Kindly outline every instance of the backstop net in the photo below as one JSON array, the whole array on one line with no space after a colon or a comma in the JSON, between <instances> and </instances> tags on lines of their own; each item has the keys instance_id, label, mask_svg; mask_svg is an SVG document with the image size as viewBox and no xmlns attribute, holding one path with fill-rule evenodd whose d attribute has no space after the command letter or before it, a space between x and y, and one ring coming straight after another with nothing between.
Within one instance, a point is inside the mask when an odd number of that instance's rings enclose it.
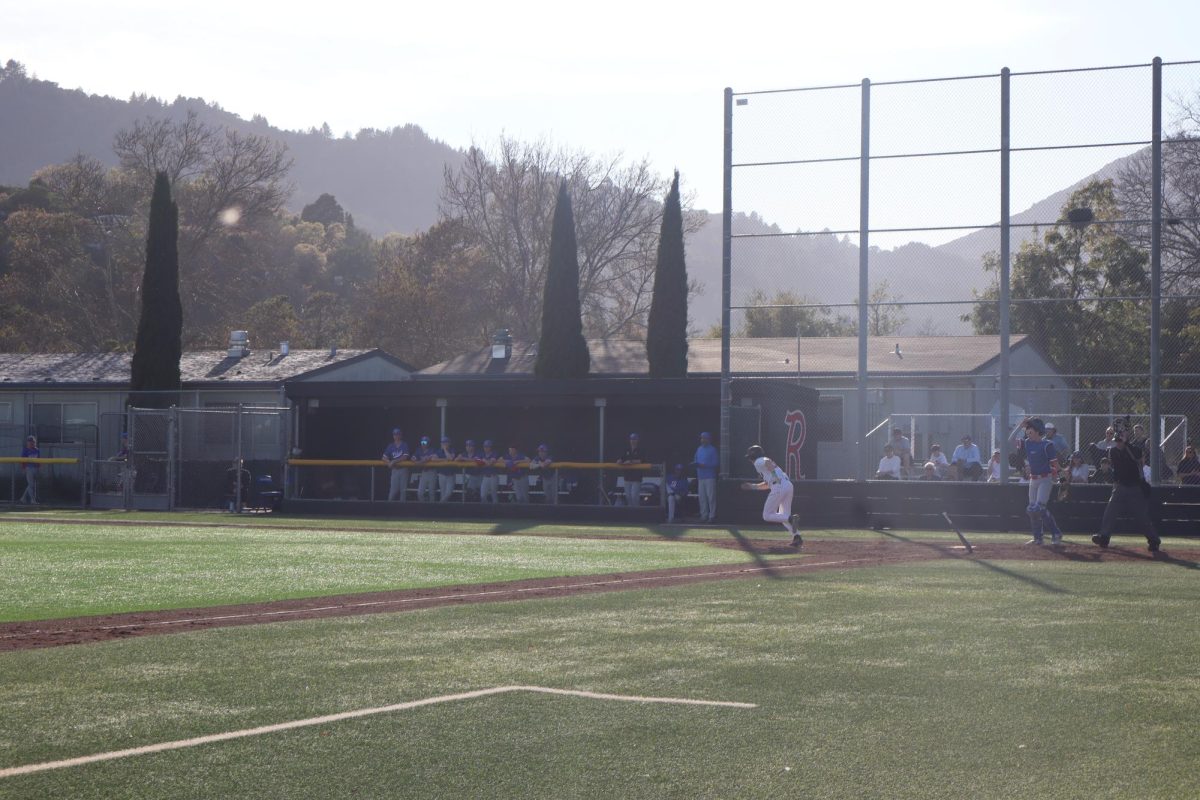
<instances>
[{"instance_id":1,"label":"backstop net","mask_svg":"<svg viewBox=\"0 0 1200 800\"><path fill-rule=\"evenodd\" d=\"M726 264L723 341L729 352L726 381L750 374L795 380L820 390L818 416L806 427L815 444L816 477L870 479L889 440L908 440L914 477L936 444L948 457L968 436L986 462L994 449L1006 455L1020 420L1029 415L1054 423L1067 448L1096 463L1111 419L1127 415L1159 455L1149 459L1156 480L1172 482L1200 413L1200 62L1155 62L1055 71L1011 71L925 80L873 81L789 89L726 92Z\"/></svg>"}]
</instances>

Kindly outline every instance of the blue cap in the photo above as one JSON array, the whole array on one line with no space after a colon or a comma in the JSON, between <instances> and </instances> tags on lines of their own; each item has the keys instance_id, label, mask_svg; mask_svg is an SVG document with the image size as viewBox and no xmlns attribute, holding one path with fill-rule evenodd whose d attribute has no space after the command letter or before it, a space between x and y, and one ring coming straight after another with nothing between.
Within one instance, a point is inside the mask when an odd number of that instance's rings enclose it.
<instances>
[{"instance_id":1,"label":"blue cap","mask_svg":"<svg viewBox=\"0 0 1200 800\"><path fill-rule=\"evenodd\" d=\"M465 446L474 446L476 442L472 439L467 439L465 442Z\"/></svg>"},{"instance_id":2,"label":"blue cap","mask_svg":"<svg viewBox=\"0 0 1200 800\"><path fill-rule=\"evenodd\" d=\"M120 434L120 438L123 439L128 439L129 434L126 432L121 432Z\"/></svg>"},{"instance_id":3,"label":"blue cap","mask_svg":"<svg viewBox=\"0 0 1200 800\"><path fill-rule=\"evenodd\" d=\"M430 441L428 437L426 436L422 436L420 440L420 444L424 445L428 445Z\"/></svg>"},{"instance_id":4,"label":"blue cap","mask_svg":"<svg viewBox=\"0 0 1200 800\"><path fill-rule=\"evenodd\" d=\"M449 443L453 440L448 436L442 436L440 441L443 443Z\"/></svg>"},{"instance_id":5,"label":"blue cap","mask_svg":"<svg viewBox=\"0 0 1200 800\"><path fill-rule=\"evenodd\" d=\"M707 438L711 439L711 434L708 432L701 432L699 437L703 439Z\"/></svg>"},{"instance_id":6,"label":"blue cap","mask_svg":"<svg viewBox=\"0 0 1200 800\"><path fill-rule=\"evenodd\" d=\"M631 440L637 440L640 438L639 437L637 433L631 433L628 438Z\"/></svg>"},{"instance_id":7,"label":"blue cap","mask_svg":"<svg viewBox=\"0 0 1200 800\"><path fill-rule=\"evenodd\" d=\"M538 445L538 450L544 450L548 451L548 446L543 443Z\"/></svg>"},{"instance_id":8,"label":"blue cap","mask_svg":"<svg viewBox=\"0 0 1200 800\"><path fill-rule=\"evenodd\" d=\"M683 464L681 463L677 463L674 467L676 471L682 470L683 468Z\"/></svg>"},{"instance_id":9,"label":"blue cap","mask_svg":"<svg viewBox=\"0 0 1200 800\"><path fill-rule=\"evenodd\" d=\"M392 430L392 435L399 435L403 434L401 429L397 427Z\"/></svg>"},{"instance_id":10,"label":"blue cap","mask_svg":"<svg viewBox=\"0 0 1200 800\"><path fill-rule=\"evenodd\" d=\"M483 441L483 446L486 447L492 447L494 443L491 439L487 439Z\"/></svg>"}]
</instances>

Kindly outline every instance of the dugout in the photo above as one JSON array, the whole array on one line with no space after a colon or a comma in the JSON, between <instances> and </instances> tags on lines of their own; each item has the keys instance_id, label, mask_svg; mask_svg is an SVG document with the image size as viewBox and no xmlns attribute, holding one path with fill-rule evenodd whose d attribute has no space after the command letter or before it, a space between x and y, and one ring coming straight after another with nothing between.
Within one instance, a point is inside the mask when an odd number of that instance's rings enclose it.
<instances>
[{"instance_id":1,"label":"dugout","mask_svg":"<svg viewBox=\"0 0 1200 800\"><path fill-rule=\"evenodd\" d=\"M720 446L720 378L713 377L671 379L590 377L577 380L546 380L529 377L497 376L431 379L393 382L300 382L287 385L287 396L297 410L293 442L305 459L377 459L390 442L392 428L401 427L411 447L423 434L435 442L447 434L459 450L468 437L480 444L490 437L501 451L513 442L527 455L541 443L548 444L555 459L565 461L612 462L626 449L629 433L638 432L646 460L659 464L690 463L701 431L709 431ZM731 445L735 475L745 476L749 467L740 456L750 444L759 443L793 474L816 469L816 443L806 435L817 409L817 392L791 379L749 378L732 381ZM331 511L362 513L429 515L430 505L409 504L407 509L377 500L387 495L384 470L375 470L374 481L365 470L331 468L299 492L301 503L285 501L284 510ZM578 516L580 507L603 505L598 473L580 471L570 476L576 488L555 516ZM659 509L608 509L630 517L658 521ZM470 513L472 504L450 504L454 514ZM541 515L529 506L519 507L525 516ZM610 487L616 476L608 471L603 478ZM475 507L479 512L496 513L498 509Z\"/></svg>"}]
</instances>

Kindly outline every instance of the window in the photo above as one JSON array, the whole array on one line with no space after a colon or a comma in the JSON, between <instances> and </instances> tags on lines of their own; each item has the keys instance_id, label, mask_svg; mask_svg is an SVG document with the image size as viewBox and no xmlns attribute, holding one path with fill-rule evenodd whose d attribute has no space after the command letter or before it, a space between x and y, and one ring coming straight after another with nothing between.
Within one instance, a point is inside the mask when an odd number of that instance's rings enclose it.
<instances>
[{"instance_id":1,"label":"window","mask_svg":"<svg viewBox=\"0 0 1200 800\"><path fill-rule=\"evenodd\" d=\"M844 397L840 395L819 396L818 402L817 427L816 433L818 442L835 442L839 443L843 441L843 429Z\"/></svg>"},{"instance_id":2,"label":"window","mask_svg":"<svg viewBox=\"0 0 1200 800\"><path fill-rule=\"evenodd\" d=\"M95 445L97 438L97 403L35 403L30 406L29 418L33 434L37 436L40 443L84 442Z\"/></svg>"},{"instance_id":3,"label":"window","mask_svg":"<svg viewBox=\"0 0 1200 800\"><path fill-rule=\"evenodd\" d=\"M12 402L0 402L0 424L12 424Z\"/></svg>"}]
</instances>

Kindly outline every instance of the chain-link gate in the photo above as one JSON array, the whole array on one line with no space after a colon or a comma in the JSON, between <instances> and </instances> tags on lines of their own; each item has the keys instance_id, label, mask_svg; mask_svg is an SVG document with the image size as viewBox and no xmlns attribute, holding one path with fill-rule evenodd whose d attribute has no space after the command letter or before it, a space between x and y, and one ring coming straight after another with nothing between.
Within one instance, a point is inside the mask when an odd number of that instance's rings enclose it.
<instances>
[{"instance_id":1,"label":"chain-link gate","mask_svg":"<svg viewBox=\"0 0 1200 800\"><path fill-rule=\"evenodd\" d=\"M130 409L127 413L105 415L101 422L101 444L114 454L90 463L91 506L101 508L158 509L193 508L227 509L276 508L280 497L290 429L290 410L286 408L247 406L232 404L223 407L154 409Z\"/></svg>"},{"instance_id":2,"label":"chain-link gate","mask_svg":"<svg viewBox=\"0 0 1200 800\"><path fill-rule=\"evenodd\" d=\"M290 411L286 408L235 405L222 408L176 409L178 450L176 507L193 508L220 508L228 510L251 508L275 508L282 491L283 472L288 446Z\"/></svg>"}]
</instances>

